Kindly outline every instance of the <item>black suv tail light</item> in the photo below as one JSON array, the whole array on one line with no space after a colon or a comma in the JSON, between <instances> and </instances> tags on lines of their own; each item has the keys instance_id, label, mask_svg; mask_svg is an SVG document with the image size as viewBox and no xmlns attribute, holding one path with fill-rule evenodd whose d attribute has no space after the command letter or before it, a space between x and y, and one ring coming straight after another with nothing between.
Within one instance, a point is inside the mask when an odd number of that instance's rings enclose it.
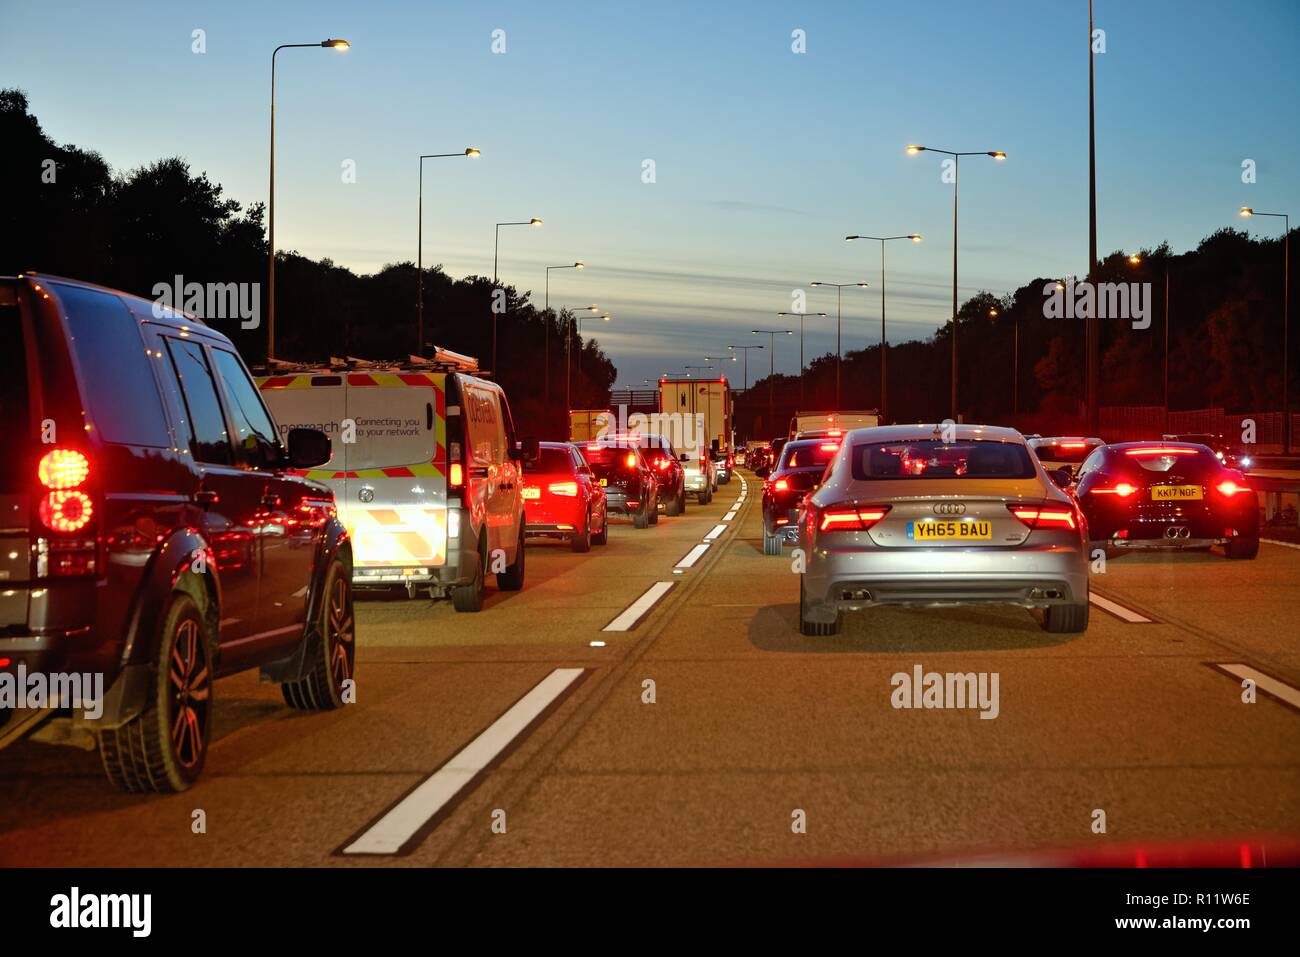
<instances>
[{"instance_id":1,"label":"black suv tail light","mask_svg":"<svg viewBox=\"0 0 1300 957\"><path fill-rule=\"evenodd\" d=\"M37 471L42 489L38 490L37 513L41 523L53 536L33 534L33 551L36 578L85 576L97 574L99 562L99 542L97 532L97 511L88 487L91 469L89 459L79 450L59 448L49 451L40 460Z\"/></svg>"}]
</instances>

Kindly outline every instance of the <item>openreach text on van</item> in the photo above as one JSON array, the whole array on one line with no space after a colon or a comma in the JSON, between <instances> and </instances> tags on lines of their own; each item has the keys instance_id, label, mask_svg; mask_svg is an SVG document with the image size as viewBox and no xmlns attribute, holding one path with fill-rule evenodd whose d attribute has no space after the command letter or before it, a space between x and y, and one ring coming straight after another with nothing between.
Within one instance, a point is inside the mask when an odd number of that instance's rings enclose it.
<instances>
[{"instance_id":1,"label":"openreach text on van","mask_svg":"<svg viewBox=\"0 0 1300 957\"><path fill-rule=\"evenodd\" d=\"M134 937L148 937L151 932L151 894L82 894L77 886L73 886L68 894L56 894L51 899L50 926L61 929L90 928L130 928Z\"/></svg>"}]
</instances>

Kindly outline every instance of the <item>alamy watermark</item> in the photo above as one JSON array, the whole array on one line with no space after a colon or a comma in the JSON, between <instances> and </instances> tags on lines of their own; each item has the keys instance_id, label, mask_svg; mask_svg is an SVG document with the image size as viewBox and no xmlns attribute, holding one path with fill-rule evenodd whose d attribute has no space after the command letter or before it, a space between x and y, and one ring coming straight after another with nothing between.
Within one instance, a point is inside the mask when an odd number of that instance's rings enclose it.
<instances>
[{"instance_id":1,"label":"alamy watermark","mask_svg":"<svg viewBox=\"0 0 1300 957\"><path fill-rule=\"evenodd\" d=\"M257 329L260 324L260 283L211 283L185 282L182 275L176 274L172 284L156 282L151 290L155 299L153 310L154 318L164 318L170 310L183 311L203 320L239 320L241 329Z\"/></svg>"},{"instance_id":2,"label":"alamy watermark","mask_svg":"<svg viewBox=\"0 0 1300 957\"><path fill-rule=\"evenodd\" d=\"M1133 329L1145 330L1151 326L1152 283L1125 283L1077 281L1070 279L1063 282L1048 282L1043 286L1044 301L1043 314L1046 319L1117 319L1131 320Z\"/></svg>"},{"instance_id":3,"label":"alamy watermark","mask_svg":"<svg viewBox=\"0 0 1300 957\"><path fill-rule=\"evenodd\" d=\"M15 670L0 672L0 709L23 709L42 710L47 708L83 710L87 719L99 719L103 713L104 689L104 673L57 673L28 672L25 664L20 662Z\"/></svg>"}]
</instances>

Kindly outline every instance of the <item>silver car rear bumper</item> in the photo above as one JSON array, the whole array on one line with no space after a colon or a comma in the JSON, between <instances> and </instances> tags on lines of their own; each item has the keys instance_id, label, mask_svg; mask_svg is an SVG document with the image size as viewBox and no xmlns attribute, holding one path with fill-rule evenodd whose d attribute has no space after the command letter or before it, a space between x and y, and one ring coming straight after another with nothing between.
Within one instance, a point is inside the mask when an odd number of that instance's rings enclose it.
<instances>
[{"instance_id":1,"label":"silver car rear bumper","mask_svg":"<svg viewBox=\"0 0 1300 957\"><path fill-rule=\"evenodd\" d=\"M850 546L818 549L810 556L804 578L805 618L831 622L839 612L883 605L912 606L935 606L969 604L999 604L1035 608L1088 601L1088 564L1078 540L1071 543L1011 548L889 548Z\"/></svg>"}]
</instances>

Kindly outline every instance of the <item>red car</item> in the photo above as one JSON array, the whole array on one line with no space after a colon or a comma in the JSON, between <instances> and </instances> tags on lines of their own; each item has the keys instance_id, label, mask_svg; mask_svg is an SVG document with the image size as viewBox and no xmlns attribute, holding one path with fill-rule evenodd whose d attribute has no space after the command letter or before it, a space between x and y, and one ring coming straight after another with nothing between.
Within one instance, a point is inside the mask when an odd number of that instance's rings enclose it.
<instances>
[{"instance_id":1,"label":"red car","mask_svg":"<svg viewBox=\"0 0 1300 957\"><path fill-rule=\"evenodd\" d=\"M527 518L526 535L567 538L575 552L589 552L592 543L605 545L608 537L606 494L577 447L570 443L540 442L537 457L525 460L522 493Z\"/></svg>"}]
</instances>

